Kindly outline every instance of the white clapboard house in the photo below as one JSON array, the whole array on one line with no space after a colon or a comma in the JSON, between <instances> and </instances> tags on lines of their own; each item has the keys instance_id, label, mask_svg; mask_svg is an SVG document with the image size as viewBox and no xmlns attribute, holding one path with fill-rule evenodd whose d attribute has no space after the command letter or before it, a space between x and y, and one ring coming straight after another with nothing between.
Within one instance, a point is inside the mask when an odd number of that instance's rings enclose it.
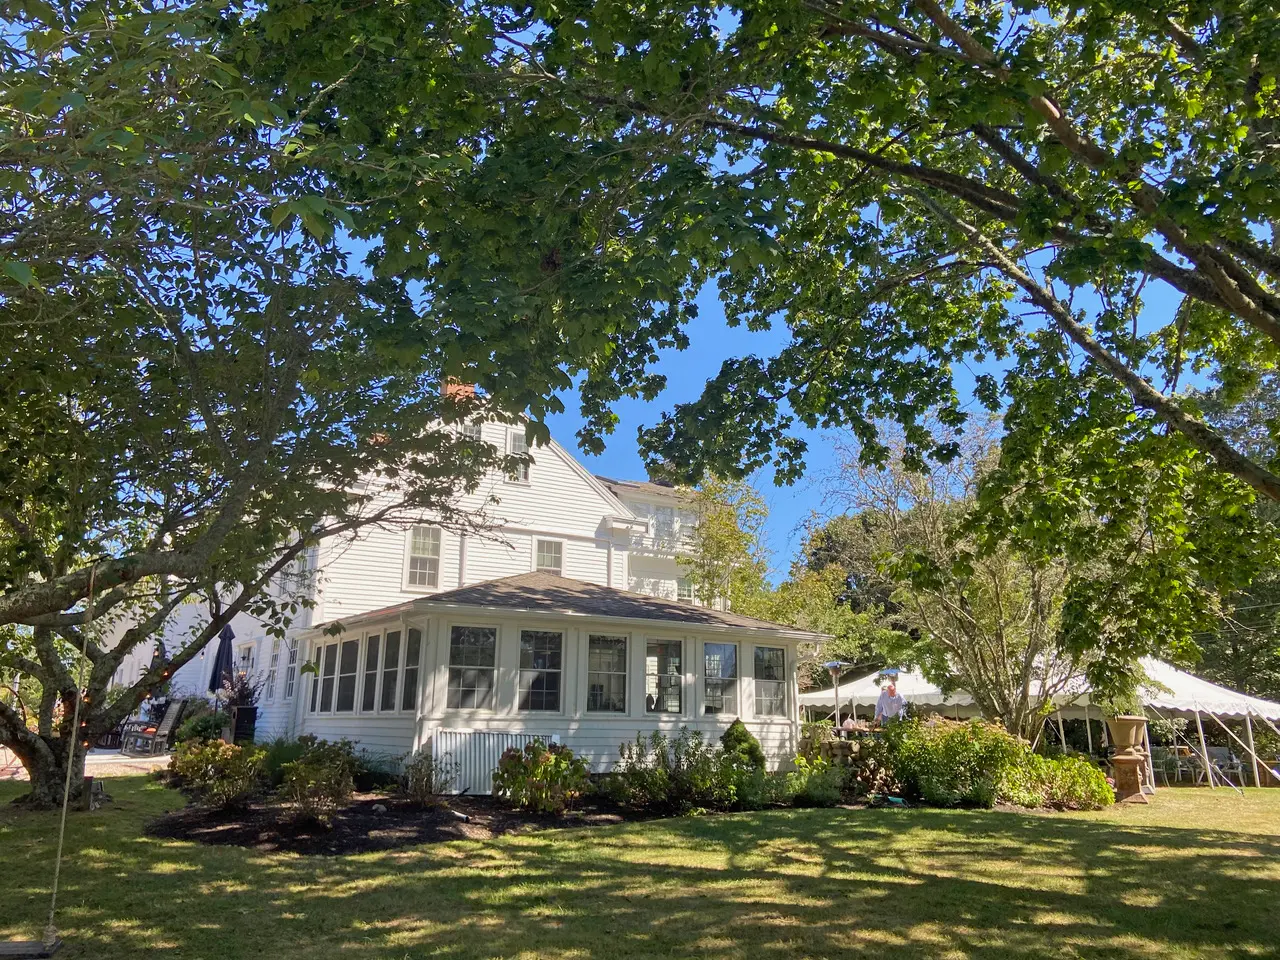
<instances>
[{"instance_id":1,"label":"white clapboard house","mask_svg":"<svg viewBox=\"0 0 1280 960\"><path fill-rule=\"evenodd\" d=\"M696 603L675 559L694 519L679 491L665 485L595 477L555 442L534 450L532 463L514 475L493 475L476 495L477 510L489 496L492 526L483 536L456 534L423 517L417 526L368 528L355 538L329 541L310 554L303 577L314 603L283 639L268 637L262 624L242 613L233 621L238 669L262 679L257 737L311 733L326 739L351 738L367 751L399 756L424 746L462 761L468 788L486 792L489 773L501 750L537 736L566 743L601 771L617 760L619 743L658 729L675 735L684 726L716 737L739 716L759 739L773 766L793 756L798 738L797 649L820 636ZM175 674L170 688L175 695L207 693L216 641ZM524 428L485 422L483 440L524 453ZM181 608L170 629L176 638L208 614L192 606ZM123 664L116 679L129 683L143 671L149 648Z\"/></svg>"}]
</instances>

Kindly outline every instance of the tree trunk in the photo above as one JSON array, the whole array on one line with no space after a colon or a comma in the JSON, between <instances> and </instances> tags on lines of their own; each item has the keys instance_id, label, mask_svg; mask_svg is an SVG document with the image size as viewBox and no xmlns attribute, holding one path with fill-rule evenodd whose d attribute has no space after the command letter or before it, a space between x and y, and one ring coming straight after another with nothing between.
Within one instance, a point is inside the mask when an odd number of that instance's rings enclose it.
<instances>
[{"instance_id":1,"label":"tree trunk","mask_svg":"<svg viewBox=\"0 0 1280 960\"><path fill-rule=\"evenodd\" d=\"M18 798L17 803L37 809L49 809L61 806L67 774L68 753L72 742L59 738L47 738L41 737L33 744L5 744L15 751L29 777L30 789L28 793ZM86 748L75 749L72 764L70 788L73 801L83 788Z\"/></svg>"}]
</instances>

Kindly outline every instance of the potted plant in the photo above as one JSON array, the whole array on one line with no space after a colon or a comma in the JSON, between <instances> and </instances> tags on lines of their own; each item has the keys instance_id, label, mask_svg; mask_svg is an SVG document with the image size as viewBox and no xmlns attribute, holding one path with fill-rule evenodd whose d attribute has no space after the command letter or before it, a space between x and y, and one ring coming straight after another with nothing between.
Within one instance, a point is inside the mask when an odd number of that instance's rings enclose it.
<instances>
[{"instance_id":1,"label":"potted plant","mask_svg":"<svg viewBox=\"0 0 1280 960\"><path fill-rule=\"evenodd\" d=\"M224 679L221 693L227 709L227 720L223 729L223 739L231 743L252 742L255 735L257 712L257 703L260 693L260 683L245 673L237 673Z\"/></svg>"}]
</instances>

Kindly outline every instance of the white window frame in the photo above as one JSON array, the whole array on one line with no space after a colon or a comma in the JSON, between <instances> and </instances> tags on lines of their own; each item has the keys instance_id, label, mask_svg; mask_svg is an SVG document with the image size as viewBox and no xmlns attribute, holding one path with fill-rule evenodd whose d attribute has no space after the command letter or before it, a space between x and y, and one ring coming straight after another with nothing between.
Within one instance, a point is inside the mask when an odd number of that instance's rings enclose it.
<instances>
[{"instance_id":1,"label":"white window frame","mask_svg":"<svg viewBox=\"0 0 1280 960\"><path fill-rule=\"evenodd\" d=\"M375 707L375 712L381 714L391 714L398 713L403 687L403 667L407 637L407 632L404 623L386 624L381 631L381 643L380 660ZM393 672L395 688L391 696L391 706L384 706L386 678L389 670ZM387 658L388 641L392 634L396 634L397 649L394 664L389 664Z\"/></svg>"},{"instance_id":2,"label":"white window frame","mask_svg":"<svg viewBox=\"0 0 1280 960\"><path fill-rule=\"evenodd\" d=\"M687 576L678 576L676 580L676 596L677 602L690 604L694 604L694 593L692 579Z\"/></svg>"},{"instance_id":3,"label":"white window frame","mask_svg":"<svg viewBox=\"0 0 1280 960\"><path fill-rule=\"evenodd\" d=\"M286 641L287 647L286 671L283 695L283 699L287 702L292 700L295 694L298 670L299 644L296 640Z\"/></svg>"},{"instance_id":4,"label":"white window frame","mask_svg":"<svg viewBox=\"0 0 1280 960\"><path fill-rule=\"evenodd\" d=\"M418 592L439 590L443 551L443 529L431 524L416 524L407 531L406 536L402 586L404 590ZM435 555L414 553L415 537L419 531L433 532L435 536ZM412 568L414 559L435 560L434 571L429 568L428 583L422 584L413 582L414 572Z\"/></svg>"},{"instance_id":5,"label":"white window frame","mask_svg":"<svg viewBox=\"0 0 1280 960\"><path fill-rule=\"evenodd\" d=\"M426 631L420 626L409 624L402 624L400 628L402 632L399 678L400 688L397 698L397 712L417 715L421 705L421 681L426 665ZM411 633L418 634L418 651L416 664L411 667L408 663L408 655ZM413 671L412 689L413 693L413 706L405 706L406 692L410 689L409 670Z\"/></svg>"},{"instance_id":6,"label":"white window frame","mask_svg":"<svg viewBox=\"0 0 1280 960\"><path fill-rule=\"evenodd\" d=\"M520 627L517 636L520 660L517 664L516 709L518 713L536 716L555 716L564 714L566 698L565 680L566 676L567 638L566 631L562 629L534 626L536 627ZM529 667L523 667L523 642L525 633L544 634L554 634L559 636L559 658L560 665L558 669ZM549 674L558 674L557 706L553 709L524 707L521 703L524 674Z\"/></svg>"},{"instance_id":7,"label":"white window frame","mask_svg":"<svg viewBox=\"0 0 1280 960\"><path fill-rule=\"evenodd\" d=\"M499 624L480 621L457 621L446 623L441 642L444 648L441 652L445 665L445 680L444 703L446 711L468 715L492 715L498 712L500 705L499 685L502 677L503 664L502 651L503 631ZM494 630L494 654L492 667L477 669L490 669L493 674L492 696L490 705L486 707L455 707L449 705L449 682L453 669L467 669L466 665L454 667L451 657L452 647L452 633L455 628Z\"/></svg>"},{"instance_id":8,"label":"white window frame","mask_svg":"<svg viewBox=\"0 0 1280 960\"><path fill-rule=\"evenodd\" d=\"M742 672L741 657L741 644L733 641L703 641L700 663L701 671L700 709L702 717L719 717L732 718L741 716L742 704L741 679ZM735 674L732 678L710 677L706 673L707 661L707 648L713 646L726 646L735 648L734 660ZM722 681L732 680L733 709L708 712L707 684L708 680ZM754 651L753 653L753 670L754 668Z\"/></svg>"},{"instance_id":9,"label":"white window frame","mask_svg":"<svg viewBox=\"0 0 1280 960\"><path fill-rule=\"evenodd\" d=\"M379 628L375 630L371 629L363 636L360 652L358 670L356 712L365 715L376 714L380 701L380 691L385 652L385 639L386 629ZM378 640L378 649L372 672L373 686L373 704L369 707L364 706L369 676L369 664L368 660L370 640Z\"/></svg>"},{"instance_id":10,"label":"white window frame","mask_svg":"<svg viewBox=\"0 0 1280 960\"><path fill-rule=\"evenodd\" d=\"M327 637L317 644L317 670L315 676L315 685L314 710L308 711L317 716L331 716L335 713L334 708L336 701L338 672L341 640L335 637ZM323 699L324 695L323 691L325 655L331 646L334 651L334 671L331 677L333 684L329 706L325 709Z\"/></svg>"},{"instance_id":11,"label":"white window frame","mask_svg":"<svg viewBox=\"0 0 1280 960\"><path fill-rule=\"evenodd\" d=\"M599 632L588 632L586 636L585 665L582 672L586 679L586 687L583 702L583 712L595 716L603 716L626 717L630 715L632 695L631 686L632 670L631 656L633 648L632 636L626 634ZM608 709L591 709L590 702L592 672L609 676L619 676L618 671L592 671L591 666L591 642L592 638L598 638L623 641L623 709L619 711Z\"/></svg>"},{"instance_id":12,"label":"white window frame","mask_svg":"<svg viewBox=\"0 0 1280 960\"><path fill-rule=\"evenodd\" d=\"M458 424L458 435L462 438L470 439L479 442L483 442L483 421L478 419L470 419L462 421Z\"/></svg>"},{"instance_id":13,"label":"white window frame","mask_svg":"<svg viewBox=\"0 0 1280 960\"><path fill-rule=\"evenodd\" d=\"M506 452L510 455L530 453L530 447L524 430L521 428L508 431L507 437ZM514 472L509 472L506 476L507 482L524 485L528 485L531 481L531 465L526 463L518 465L513 468ZM522 450L516 450L517 443L522 446Z\"/></svg>"},{"instance_id":14,"label":"white window frame","mask_svg":"<svg viewBox=\"0 0 1280 960\"><path fill-rule=\"evenodd\" d=\"M645 716L685 716L688 712L689 703L686 679L689 672L688 655L691 644L688 639L680 638L649 637L644 640L645 645L641 665L644 682L644 697L643 710ZM648 706L649 690L647 666L648 660L648 647L649 643L669 645L674 644L679 646L680 672L676 675L660 673L655 674L655 678L668 677L676 677L680 681L678 686L680 703L678 711L670 711L663 709L650 710ZM654 684L657 690L661 689L661 684Z\"/></svg>"},{"instance_id":15,"label":"white window frame","mask_svg":"<svg viewBox=\"0 0 1280 960\"><path fill-rule=\"evenodd\" d=\"M789 716L789 699L788 688L790 684L789 670L791 665L786 646L774 646L759 644L752 648L752 705L754 718L763 719L776 719L787 720ZM761 679L756 676L756 658L758 650L776 650L782 652L782 680ZM776 683L781 685L781 713L765 713L760 710L762 699L759 694L759 683Z\"/></svg>"},{"instance_id":16,"label":"white window frame","mask_svg":"<svg viewBox=\"0 0 1280 960\"><path fill-rule=\"evenodd\" d=\"M268 669L265 682L264 699L268 702L274 701L278 674L280 647L281 641L279 637L273 637Z\"/></svg>"},{"instance_id":17,"label":"white window frame","mask_svg":"<svg viewBox=\"0 0 1280 960\"><path fill-rule=\"evenodd\" d=\"M532 544L531 571L536 572L543 572L552 573L557 576L564 576L564 570L566 547L566 540L552 537L544 537L534 536ZM560 561L559 568L555 570L545 569L539 565L539 544L553 544L558 547Z\"/></svg>"},{"instance_id":18,"label":"white window frame","mask_svg":"<svg viewBox=\"0 0 1280 960\"><path fill-rule=\"evenodd\" d=\"M236 672L246 676L252 676L256 662L256 642L242 643L237 649Z\"/></svg>"},{"instance_id":19,"label":"white window frame","mask_svg":"<svg viewBox=\"0 0 1280 960\"><path fill-rule=\"evenodd\" d=\"M333 714L357 714L360 700L360 679L362 675L362 655L364 647L364 641L362 636L351 638L343 638L339 640L334 688ZM339 709L339 702L342 680L347 677L351 677L351 707L347 709ZM342 662L343 654L348 644L354 644L355 650L351 673L344 673Z\"/></svg>"}]
</instances>

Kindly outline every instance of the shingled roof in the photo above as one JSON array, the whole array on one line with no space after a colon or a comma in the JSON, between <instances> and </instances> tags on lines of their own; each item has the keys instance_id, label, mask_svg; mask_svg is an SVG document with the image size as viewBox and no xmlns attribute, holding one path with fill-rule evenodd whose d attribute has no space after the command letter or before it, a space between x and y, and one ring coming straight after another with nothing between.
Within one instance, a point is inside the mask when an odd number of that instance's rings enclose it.
<instances>
[{"instance_id":1,"label":"shingled roof","mask_svg":"<svg viewBox=\"0 0 1280 960\"><path fill-rule=\"evenodd\" d=\"M596 479L606 486L616 497L623 498L629 493L653 496L684 502L692 502L694 496L688 489L649 481L620 480L596 474Z\"/></svg>"},{"instance_id":2,"label":"shingled roof","mask_svg":"<svg viewBox=\"0 0 1280 960\"><path fill-rule=\"evenodd\" d=\"M494 610L674 623L715 628L774 632L814 640L826 639L823 635L751 617L629 592L601 585L539 572L535 572L487 581L419 598L409 602L341 619L344 624L412 612L427 612L437 606L465 606Z\"/></svg>"}]
</instances>

